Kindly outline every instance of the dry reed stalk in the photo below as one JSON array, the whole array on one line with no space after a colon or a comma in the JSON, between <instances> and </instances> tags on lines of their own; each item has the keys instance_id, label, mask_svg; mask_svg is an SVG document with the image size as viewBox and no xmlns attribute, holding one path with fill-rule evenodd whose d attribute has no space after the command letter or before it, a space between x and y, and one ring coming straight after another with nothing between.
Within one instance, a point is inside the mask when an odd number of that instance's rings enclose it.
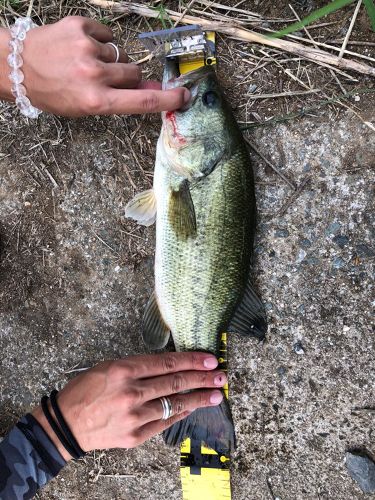
<instances>
[{"instance_id":1,"label":"dry reed stalk","mask_svg":"<svg viewBox=\"0 0 375 500\"><path fill-rule=\"evenodd\" d=\"M276 48L299 56L312 61L318 64L328 64L342 69L355 71L366 75L375 76L375 68L368 65L351 60L341 58L316 48L307 47L299 43L289 41L283 39L269 38L252 31L234 26L229 23L219 22L213 22L203 18L185 15L183 19L183 24L198 24L208 31L220 32L238 40L256 43ZM161 14L156 10L145 5L126 1L117 2L109 0L88 0L91 4L117 12L121 12L127 14L134 14L151 18L158 18ZM172 10L166 9L167 14L171 20L175 21L179 19L181 14Z\"/></svg>"}]
</instances>

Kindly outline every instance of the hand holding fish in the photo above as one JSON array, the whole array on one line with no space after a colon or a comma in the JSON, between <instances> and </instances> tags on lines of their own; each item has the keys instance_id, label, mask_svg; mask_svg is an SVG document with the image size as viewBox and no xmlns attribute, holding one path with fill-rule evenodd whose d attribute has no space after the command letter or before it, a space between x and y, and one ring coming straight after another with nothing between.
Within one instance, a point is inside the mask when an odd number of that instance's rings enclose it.
<instances>
[{"instance_id":1,"label":"hand holding fish","mask_svg":"<svg viewBox=\"0 0 375 500\"><path fill-rule=\"evenodd\" d=\"M24 84L32 104L39 109L59 115L74 117L88 115L133 114L164 111L178 109L191 98L188 89L181 88L163 91L159 82L153 81L142 81L141 69L136 64L130 63L127 55L124 50L112 46L113 34L108 27L85 17L71 16L56 23L35 28L28 33L22 56L24 63L22 68L25 78ZM12 101L11 84L8 78L9 68L7 64L7 57L9 53L8 42L10 38L9 30L0 28L0 99Z\"/></svg>"},{"instance_id":2,"label":"hand holding fish","mask_svg":"<svg viewBox=\"0 0 375 500\"><path fill-rule=\"evenodd\" d=\"M215 357L209 354L195 352L167 353L152 355L131 356L121 360L104 362L74 378L59 392L58 402L65 419L82 449L87 451L99 448L130 448L135 447L184 418L197 408L219 405L223 399L222 392L213 388L222 388L227 381L224 373L216 370L218 363ZM34 410L33 415L37 419L66 460L71 458L50 427L40 407ZM163 409L160 398L168 397L172 407L172 416L163 421ZM195 391L181 394L182 391L194 390Z\"/></svg>"}]
</instances>

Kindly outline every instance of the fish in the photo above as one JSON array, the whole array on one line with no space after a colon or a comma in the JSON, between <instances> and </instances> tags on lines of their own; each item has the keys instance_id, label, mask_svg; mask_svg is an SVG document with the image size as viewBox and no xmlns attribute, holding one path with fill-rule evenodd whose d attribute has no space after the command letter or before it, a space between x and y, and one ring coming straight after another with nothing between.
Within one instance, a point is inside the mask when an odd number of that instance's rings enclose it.
<instances>
[{"instance_id":1,"label":"fish","mask_svg":"<svg viewBox=\"0 0 375 500\"><path fill-rule=\"evenodd\" d=\"M184 86L190 89L192 97L189 103L179 110L162 113L162 126L157 146L153 188L136 195L126 206L125 215L148 227L156 221L155 276L155 288L145 309L143 324L143 340L149 349L163 349L172 335L176 351L206 351L220 357L219 345L222 332L233 332L263 340L267 329L267 320L264 307L250 280L256 220L256 206L253 171L247 147L230 105L226 99L214 70L206 66L182 75L173 61L166 61L163 83L165 89ZM167 444L178 445L187 437L200 441L219 453L229 454L235 447L234 425L227 400L225 397L219 406L198 409L165 431L164 438Z\"/></svg>"}]
</instances>

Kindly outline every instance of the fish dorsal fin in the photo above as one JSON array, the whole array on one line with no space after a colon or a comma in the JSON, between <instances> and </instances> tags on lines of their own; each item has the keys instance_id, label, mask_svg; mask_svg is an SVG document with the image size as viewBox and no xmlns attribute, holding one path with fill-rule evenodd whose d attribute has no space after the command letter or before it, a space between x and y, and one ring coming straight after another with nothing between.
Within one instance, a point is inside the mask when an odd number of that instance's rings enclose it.
<instances>
[{"instance_id":1,"label":"fish dorsal fin","mask_svg":"<svg viewBox=\"0 0 375 500\"><path fill-rule=\"evenodd\" d=\"M252 283L248 280L242 300L238 306L227 330L232 333L236 333L253 336L261 340L263 340L267 331L267 319L263 303L254 291Z\"/></svg>"},{"instance_id":2,"label":"fish dorsal fin","mask_svg":"<svg viewBox=\"0 0 375 500\"><path fill-rule=\"evenodd\" d=\"M125 216L132 219L136 220L140 224L146 226L150 226L155 222L156 218L156 200L153 189L149 189L138 194L126 205L125 210Z\"/></svg>"},{"instance_id":3,"label":"fish dorsal fin","mask_svg":"<svg viewBox=\"0 0 375 500\"><path fill-rule=\"evenodd\" d=\"M194 237L196 234L196 218L194 206L189 187L189 183L186 180L182 182L177 190L172 190L170 193L168 212L168 216L170 223L178 237L185 239L189 237Z\"/></svg>"},{"instance_id":4,"label":"fish dorsal fin","mask_svg":"<svg viewBox=\"0 0 375 500\"><path fill-rule=\"evenodd\" d=\"M170 330L163 320L156 300L155 291L151 296L146 306L144 314L143 322L142 335L144 342L149 349L162 349L168 342L170 335Z\"/></svg>"}]
</instances>

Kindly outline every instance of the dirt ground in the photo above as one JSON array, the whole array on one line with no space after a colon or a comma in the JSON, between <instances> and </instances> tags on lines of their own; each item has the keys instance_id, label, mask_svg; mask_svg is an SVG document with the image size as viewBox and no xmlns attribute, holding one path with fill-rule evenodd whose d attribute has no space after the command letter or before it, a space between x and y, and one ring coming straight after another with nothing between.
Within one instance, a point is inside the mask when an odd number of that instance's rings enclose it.
<instances>
[{"instance_id":1,"label":"dirt ground","mask_svg":"<svg viewBox=\"0 0 375 500\"><path fill-rule=\"evenodd\" d=\"M348 474L344 461L346 450L362 447L375 456L375 346L373 325L374 221L373 193L375 140L370 121L374 119L373 95L361 93L363 89L373 89L373 80L350 72L355 81L336 73L339 83L326 68L273 51L219 37L219 76L241 125L257 124L245 133L258 150L298 187L295 191L251 150L259 211L254 276L268 311L269 331L265 343L232 335L229 339L230 398L239 446L231 461L233 500L358 499L367 498ZM96 117L72 121L45 115L32 125L19 118L11 105L1 104L0 115L0 436L4 433L50 389L61 386L79 370L102 360L146 352L139 333L144 306L153 288L154 229L138 227L124 218L124 206L135 193L151 186L156 142L160 128L160 116L134 117ZM37 496L42 499L181 499L177 450L169 449L159 436L136 450L98 451L69 466ZM332 40L344 37L354 6L345 8L332 25L312 30L317 40ZM112 25L135 52L142 48L136 42L137 32L147 29L142 20L121 18ZM255 1L242 3L241 8L259 11L265 18L290 18L287 2L280 7ZM352 40L375 42L363 10L352 34ZM302 117L269 126L259 126L263 121L308 108ZM302 95L253 99L258 94L306 91L306 87L319 91ZM111 23L111 17L80 2L81 12ZM294 1L293 6L303 16L321 3ZM342 94L341 86L352 95L343 102L320 106L323 101ZM144 65L145 77L160 77L159 63ZM349 48L374 57L374 46L353 45ZM64 2L62 13L77 12Z\"/></svg>"}]
</instances>

